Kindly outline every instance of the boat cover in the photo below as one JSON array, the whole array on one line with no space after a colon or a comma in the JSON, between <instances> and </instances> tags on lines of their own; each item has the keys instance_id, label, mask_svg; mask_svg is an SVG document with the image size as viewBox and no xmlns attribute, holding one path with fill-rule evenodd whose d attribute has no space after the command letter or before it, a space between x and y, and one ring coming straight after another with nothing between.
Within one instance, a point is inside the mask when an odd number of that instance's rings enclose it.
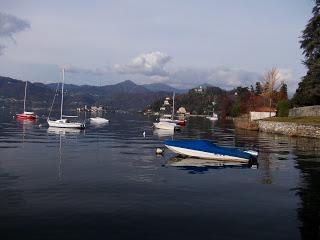
<instances>
[{"instance_id":1,"label":"boat cover","mask_svg":"<svg viewBox=\"0 0 320 240\"><path fill-rule=\"evenodd\" d=\"M229 156L242 158L246 159L250 159L251 155L238 149L234 148L222 147L218 146L211 141L207 140L165 140L164 143L165 145L170 146L189 149L199 151L212 153L221 155L225 155Z\"/></svg>"}]
</instances>

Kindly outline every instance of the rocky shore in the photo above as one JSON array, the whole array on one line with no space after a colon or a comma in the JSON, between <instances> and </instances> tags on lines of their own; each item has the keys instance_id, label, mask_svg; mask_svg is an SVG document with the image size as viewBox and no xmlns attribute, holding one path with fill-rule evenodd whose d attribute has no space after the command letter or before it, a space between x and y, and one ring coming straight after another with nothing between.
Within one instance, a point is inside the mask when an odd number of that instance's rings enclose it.
<instances>
[{"instance_id":1,"label":"rocky shore","mask_svg":"<svg viewBox=\"0 0 320 240\"><path fill-rule=\"evenodd\" d=\"M260 120L259 119L258 124L259 131L265 132L272 133L282 134L290 136L297 136L313 138L319 138L320 140L320 125L315 125L299 123L290 122L268 121L264 120Z\"/></svg>"}]
</instances>

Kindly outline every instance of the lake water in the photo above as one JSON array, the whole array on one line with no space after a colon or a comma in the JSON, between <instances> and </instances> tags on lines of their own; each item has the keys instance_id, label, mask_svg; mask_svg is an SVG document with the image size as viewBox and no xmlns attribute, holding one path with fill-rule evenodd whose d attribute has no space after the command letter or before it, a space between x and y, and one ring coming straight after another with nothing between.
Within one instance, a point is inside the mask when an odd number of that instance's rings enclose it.
<instances>
[{"instance_id":1,"label":"lake water","mask_svg":"<svg viewBox=\"0 0 320 240\"><path fill-rule=\"evenodd\" d=\"M110 123L102 126L89 125L85 131L61 131L48 128L43 119L33 123L23 123L11 118L13 114L1 109L0 117L0 239L247 239L319 239L320 213L320 140L291 137L247 131L238 131L233 128L232 123L211 122L201 118L190 118L186 127L172 136L162 132L152 132L152 119L141 115L131 114L113 114L108 116ZM164 156L157 156L154 151L158 147L163 147L163 139L195 138L210 139L222 146L235 146L241 149L259 150L258 167L225 165L211 166L185 166L182 162L178 168L175 155L166 150ZM141 134L146 130L146 138Z\"/></svg>"}]
</instances>

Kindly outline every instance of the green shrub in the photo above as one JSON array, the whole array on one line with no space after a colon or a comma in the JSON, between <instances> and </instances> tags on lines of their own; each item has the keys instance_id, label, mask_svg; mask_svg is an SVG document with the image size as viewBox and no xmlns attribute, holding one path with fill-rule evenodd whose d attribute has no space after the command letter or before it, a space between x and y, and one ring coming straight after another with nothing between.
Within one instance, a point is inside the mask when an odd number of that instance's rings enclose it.
<instances>
[{"instance_id":1,"label":"green shrub","mask_svg":"<svg viewBox=\"0 0 320 240\"><path fill-rule=\"evenodd\" d=\"M290 105L288 100L282 100L277 103L277 116L280 117L287 117L289 113Z\"/></svg>"},{"instance_id":2,"label":"green shrub","mask_svg":"<svg viewBox=\"0 0 320 240\"><path fill-rule=\"evenodd\" d=\"M234 102L231 106L229 110L229 115L233 117L236 117L240 115L240 104L237 100L236 102Z\"/></svg>"}]
</instances>

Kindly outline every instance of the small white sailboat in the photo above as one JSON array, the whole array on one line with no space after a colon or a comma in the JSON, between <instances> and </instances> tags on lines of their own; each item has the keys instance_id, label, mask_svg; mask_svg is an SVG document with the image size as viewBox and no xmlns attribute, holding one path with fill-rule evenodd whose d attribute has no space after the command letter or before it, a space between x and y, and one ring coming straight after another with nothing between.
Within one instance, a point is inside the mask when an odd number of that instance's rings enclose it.
<instances>
[{"instance_id":1,"label":"small white sailboat","mask_svg":"<svg viewBox=\"0 0 320 240\"><path fill-rule=\"evenodd\" d=\"M212 121L218 120L218 115L214 113L213 114L213 115L209 117L205 117L208 119Z\"/></svg>"},{"instance_id":2,"label":"small white sailboat","mask_svg":"<svg viewBox=\"0 0 320 240\"><path fill-rule=\"evenodd\" d=\"M218 116L215 112L214 114L214 108L215 102L212 102L213 106L213 111L212 116L205 117L208 119L212 121L218 120Z\"/></svg>"},{"instance_id":3,"label":"small white sailboat","mask_svg":"<svg viewBox=\"0 0 320 240\"><path fill-rule=\"evenodd\" d=\"M90 118L90 123L96 125L96 126L103 125L110 122L109 121L109 120L105 118L97 116L93 117ZM94 110L92 106L91 109L91 111L95 113L93 114L101 114L101 113L103 110L102 106L98 106L100 107L95 107ZM101 79L100 82L99 86L101 89Z\"/></svg>"},{"instance_id":4,"label":"small white sailboat","mask_svg":"<svg viewBox=\"0 0 320 240\"><path fill-rule=\"evenodd\" d=\"M165 118L160 118L158 122L153 123L153 127L157 129L169 130L173 130L180 129L180 126L178 124L179 120L175 121L176 120L173 120L175 105L174 107L175 101L175 93L173 93L173 103L172 110L171 119L167 117Z\"/></svg>"},{"instance_id":5,"label":"small white sailboat","mask_svg":"<svg viewBox=\"0 0 320 240\"><path fill-rule=\"evenodd\" d=\"M85 128L85 124L80 122L71 122L67 119L66 118L64 119L54 120L50 120L48 119L47 121L50 127L63 128L76 128L83 129Z\"/></svg>"},{"instance_id":6,"label":"small white sailboat","mask_svg":"<svg viewBox=\"0 0 320 240\"><path fill-rule=\"evenodd\" d=\"M61 94L61 98L60 115L60 119L56 120L50 120L48 116L47 122L50 127L63 128L74 128L83 129L85 128L85 124L84 123L75 121L76 122L72 122L67 118L78 117L76 116L67 116L63 115L63 103L64 97L63 99L64 93L64 76L65 70L66 69L62 68L62 79Z\"/></svg>"},{"instance_id":7,"label":"small white sailboat","mask_svg":"<svg viewBox=\"0 0 320 240\"><path fill-rule=\"evenodd\" d=\"M31 120L36 119L36 116L34 112L30 112L26 111L26 103L27 87L27 82L28 84L27 80L25 84L24 99L24 109L23 113L17 114L16 113L16 118L19 120Z\"/></svg>"}]
</instances>

